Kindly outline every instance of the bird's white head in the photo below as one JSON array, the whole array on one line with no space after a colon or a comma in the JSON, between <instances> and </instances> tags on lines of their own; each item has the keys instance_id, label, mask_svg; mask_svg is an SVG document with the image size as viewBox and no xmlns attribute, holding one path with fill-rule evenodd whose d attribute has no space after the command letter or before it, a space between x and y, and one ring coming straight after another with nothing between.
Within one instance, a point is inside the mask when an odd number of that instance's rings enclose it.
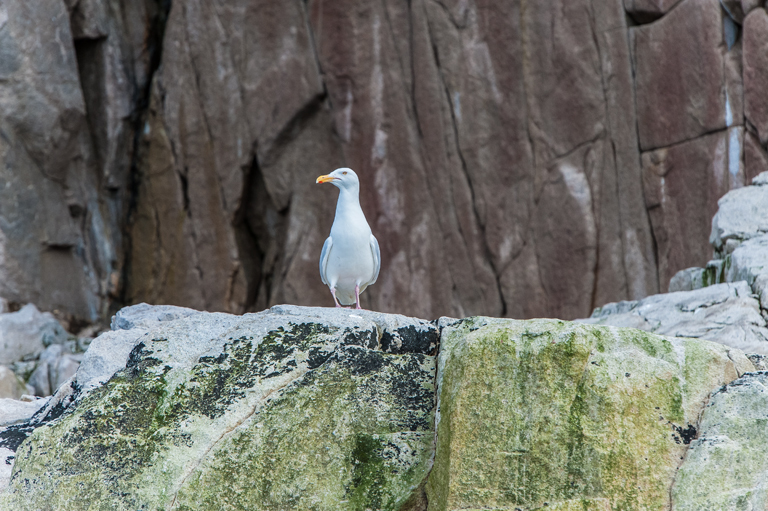
<instances>
[{"instance_id":1,"label":"bird's white head","mask_svg":"<svg viewBox=\"0 0 768 511\"><path fill-rule=\"evenodd\" d=\"M359 181L355 172L349 168L338 168L329 174L320 176L317 178L316 183L330 183L332 184L341 190L355 191L359 191Z\"/></svg>"}]
</instances>

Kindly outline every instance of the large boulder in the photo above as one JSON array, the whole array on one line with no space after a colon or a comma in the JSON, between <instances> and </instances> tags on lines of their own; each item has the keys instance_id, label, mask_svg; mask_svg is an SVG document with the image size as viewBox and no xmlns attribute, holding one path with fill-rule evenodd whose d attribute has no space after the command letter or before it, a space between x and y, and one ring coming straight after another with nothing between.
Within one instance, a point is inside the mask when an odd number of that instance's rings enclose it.
<instances>
[{"instance_id":1,"label":"large boulder","mask_svg":"<svg viewBox=\"0 0 768 511\"><path fill-rule=\"evenodd\" d=\"M632 329L587 326L553 320L510 321L487 318L472 318L443 325L438 366L437 452L426 488L430 510L489 509L559 509L563 510L668 509L671 486L691 441L697 436L698 418L712 390L754 368L741 351L706 341L662 337Z\"/></svg>"},{"instance_id":2,"label":"large boulder","mask_svg":"<svg viewBox=\"0 0 768 511\"><path fill-rule=\"evenodd\" d=\"M0 432L0 447L16 452L10 488L0 499L0 509L71 509L85 500L101 508L118 509L158 508L199 509L311 508L322 509L397 509L410 499L426 476L433 453L433 424L435 357L439 332L433 324L400 316L386 316L365 311L308 309L284 306L260 313L237 316L199 312L177 319L149 310L147 321L138 321L137 314L122 314L144 325L111 333L121 338L97 337L72 383L64 386L31 420ZM100 350L99 343L115 347Z\"/></svg>"}]
</instances>

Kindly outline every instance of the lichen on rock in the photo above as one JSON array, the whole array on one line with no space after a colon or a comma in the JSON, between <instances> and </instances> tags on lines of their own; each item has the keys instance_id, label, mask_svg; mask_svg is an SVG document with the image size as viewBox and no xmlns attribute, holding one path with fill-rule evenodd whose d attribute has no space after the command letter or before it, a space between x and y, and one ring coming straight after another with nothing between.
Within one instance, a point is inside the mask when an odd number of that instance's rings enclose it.
<instances>
[{"instance_id":1,"label":"lichen on rock","mask_svg":"<svg viewBox=\"0 0 768 511\"><path fill-rule=\"evenodd\" d=\"M304 318L292 310L237 316L201 313L159 324L140 337L123 369L82 397L59 418L37 428L17 450L10 489L0 497L0 509L76 509L86 501L104 509L368 509L398 509L426 477L433 450L434 356L422 353L386 353L379 350L380 333L371 313L337 315L330 321L317 320L307 308ZM411 319L412 327L436 332L428 323Z\"/></svg>"},{"instance_id":2,"label":"lichen on rock","mask_svg":"<svg viewBox=\"0 0 768 511\"><path fill-rule=\"evenodd\" d=\"M690 441L695 437L698 416L711 390L753 367L741 352L710 342L688 339L667 338L631 329L587 326L553 320L521 321L473 318L443 328L438 366L439 398L436 459L426 487L430 510L477 509L666 509L669 503L669 489Z\"/></svg>"}]
</instances>

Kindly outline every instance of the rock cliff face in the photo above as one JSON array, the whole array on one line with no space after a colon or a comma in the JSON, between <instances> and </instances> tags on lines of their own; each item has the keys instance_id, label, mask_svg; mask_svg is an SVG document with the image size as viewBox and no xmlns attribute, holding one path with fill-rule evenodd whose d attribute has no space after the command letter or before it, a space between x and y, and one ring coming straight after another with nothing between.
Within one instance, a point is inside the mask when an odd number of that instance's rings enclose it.
<instances>
[{"instance_id":1,"label":"rock cliff face","mask_svg":"<svg viewBox=\"0 0 768 511\"><path fill-rule=\"evenodd\" d=\"M325 304L331 300L316 274L316 260L332 219L334 193L313 187L313 177L342 165L354 167L363 181L363 206L381 244L383 268L379 282L363 296L367 307L425 317L471 315L585 317L596 305L665 291L671 275L682 268L704 265L711 255L706 236L719 196L742 185L768 165L765 48L768 42L768 17L761 2L615 0L505 1L290 1L44 0L4 2L0 13L0 296L91 321L105 316L111 304L147 301L234 312L262 309L272 303Z\"/></svg>"}]
</instances>

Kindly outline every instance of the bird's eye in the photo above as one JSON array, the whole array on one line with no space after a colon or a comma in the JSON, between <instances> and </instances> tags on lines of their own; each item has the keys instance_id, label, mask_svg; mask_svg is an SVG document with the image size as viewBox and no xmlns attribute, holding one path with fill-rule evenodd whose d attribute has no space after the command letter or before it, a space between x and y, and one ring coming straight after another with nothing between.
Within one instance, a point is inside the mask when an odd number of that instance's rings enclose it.
<instances>
[{"instance_id":1,"label":"bird's eye","mask_svg":"<svg viewBox=\"0 0 768 511\"><path fill-rule=\"evenodd\" d=\"M349 172L345 171L341 173L344 175L347 175L348 173Z\"/></svg>"}]
</instances>

